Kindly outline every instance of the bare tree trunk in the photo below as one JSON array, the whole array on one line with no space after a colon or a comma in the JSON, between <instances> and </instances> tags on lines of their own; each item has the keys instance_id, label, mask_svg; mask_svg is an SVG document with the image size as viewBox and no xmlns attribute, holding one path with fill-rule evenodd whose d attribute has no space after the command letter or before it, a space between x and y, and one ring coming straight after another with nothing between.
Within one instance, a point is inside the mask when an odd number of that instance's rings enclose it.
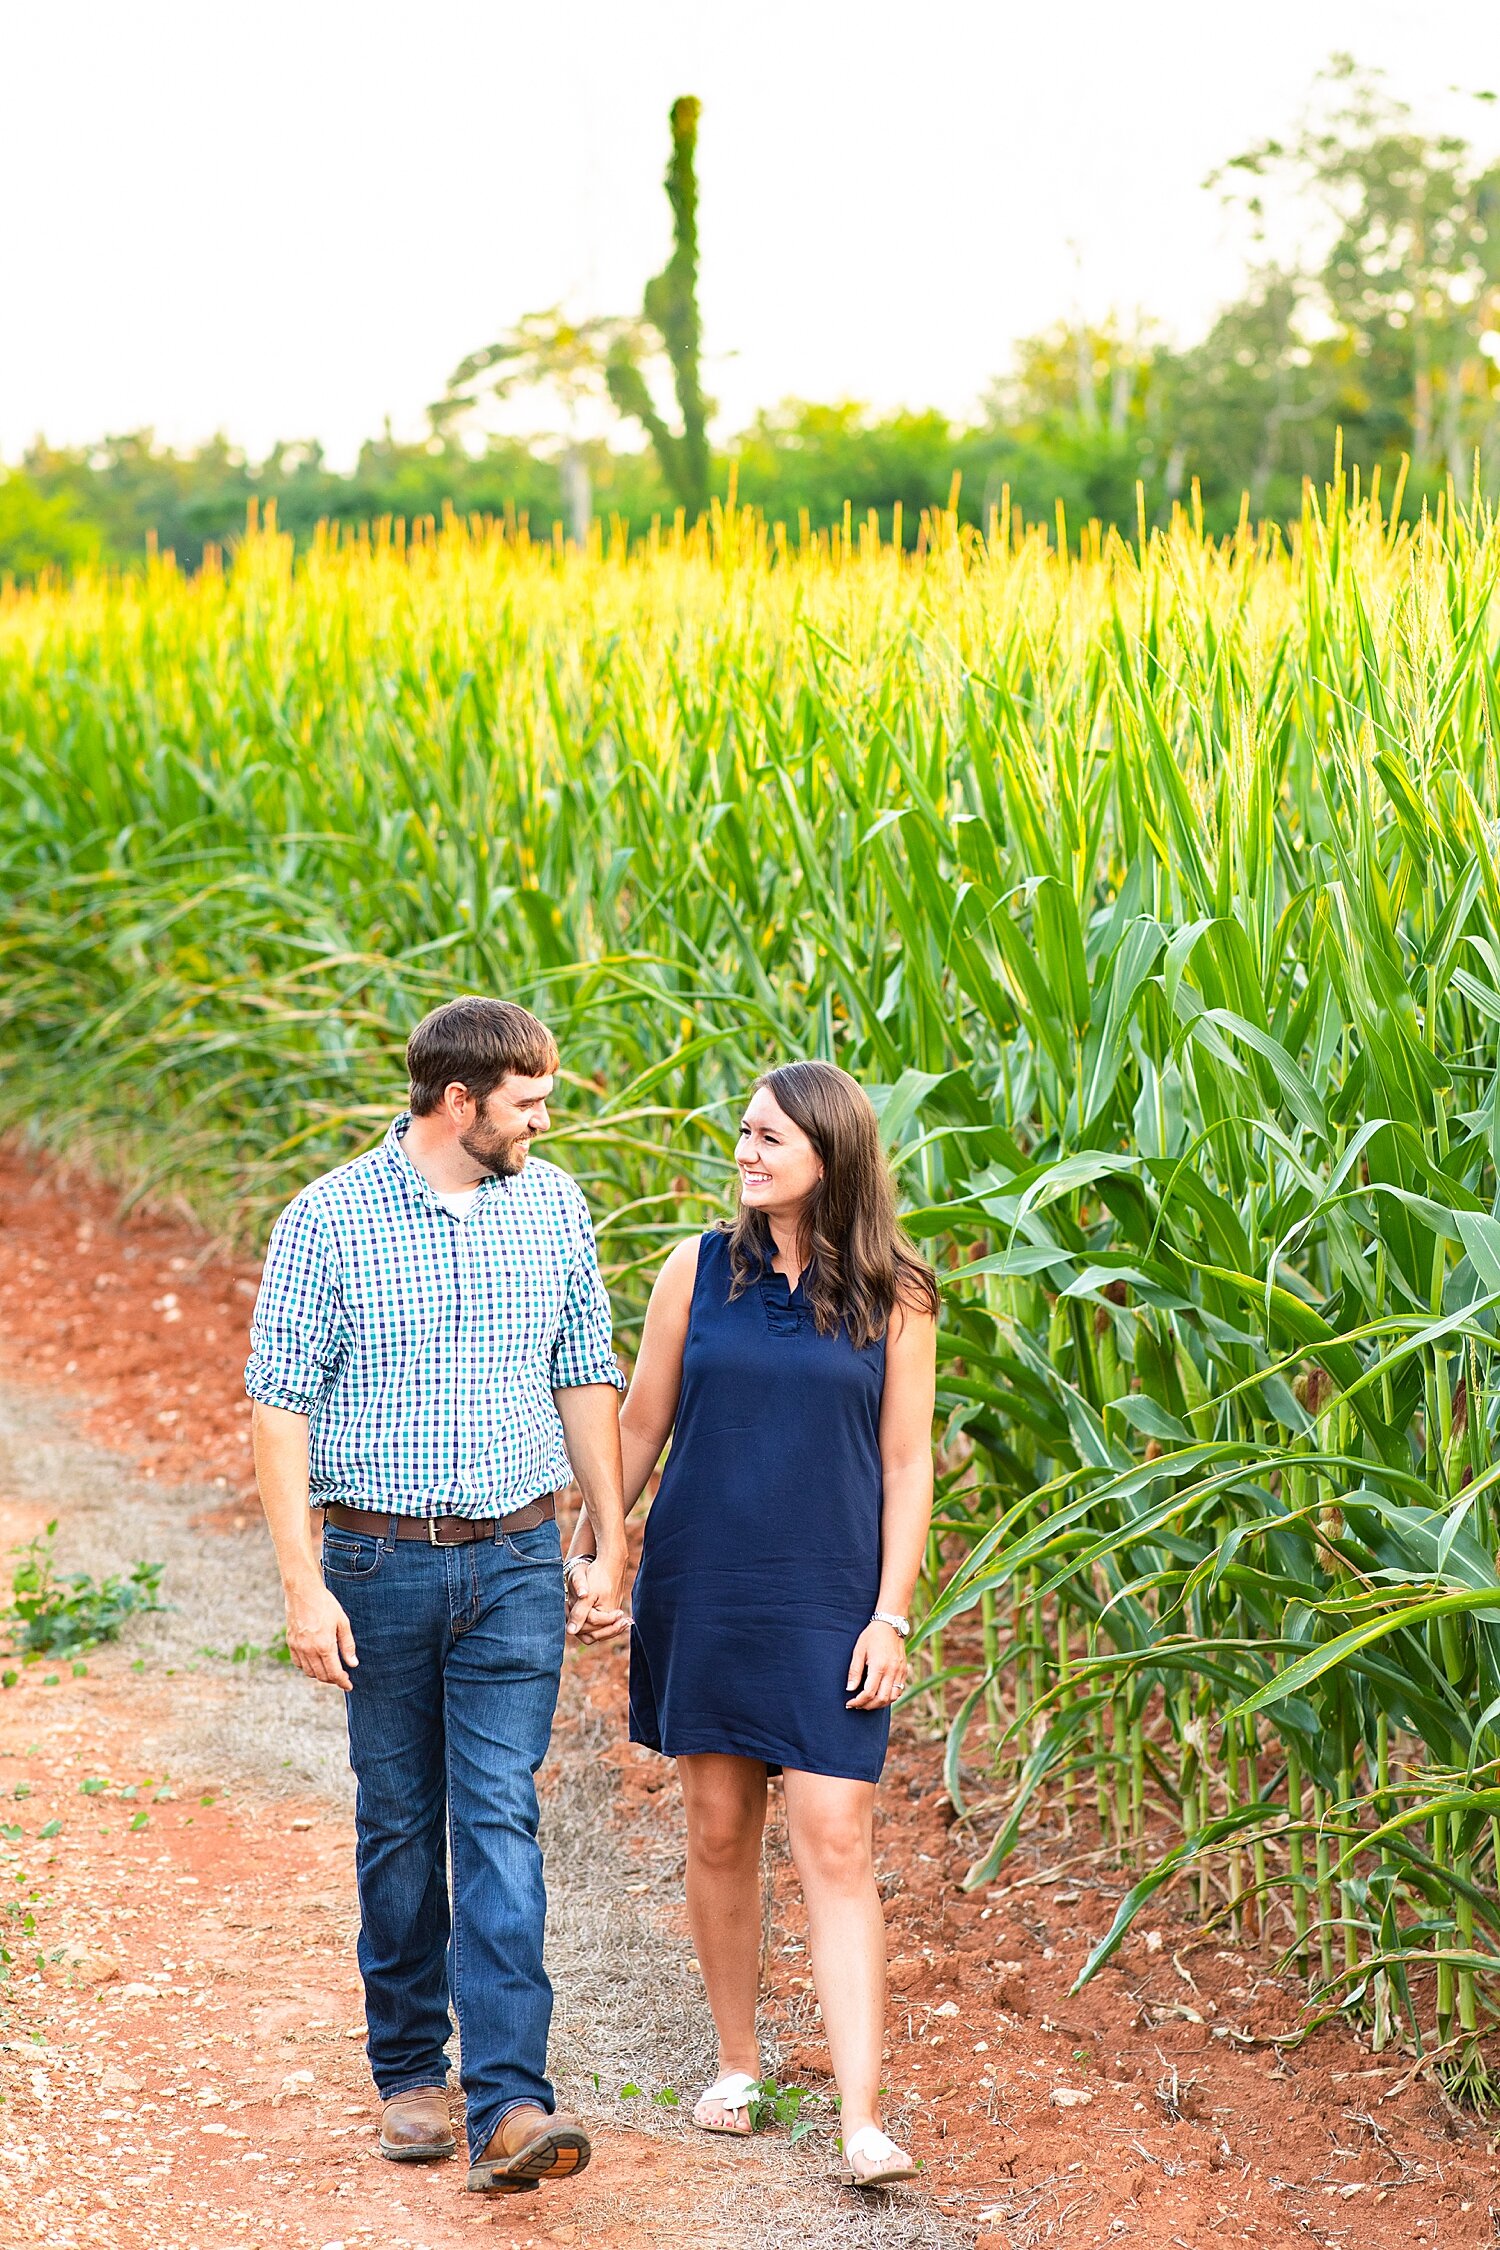
<instances>
[{"instance_id":1,"label":"bare tree trunk","mask_svg":"<svg viewBox=\"0 0 1500 2250\"><path fill-rule=\"evenodd\" d=\"M1463 436L1463 408L1468 368L1466 360L1455 356L1444 369L1443 451L1447 468L1456 488L1461 494L1468 479L1473 475L1472 450L1466 463Z\"/></svg>"},{"instance_id":2,"label":"bare tree trunk","mask_svg":"<svg viewBox=\"0 0 1500 2250\"><path fill-rule=\"evenodd\" d=\"M1429 346L1424 322L1419 308L1415 317L1412 442L1413 464L1420 476L1429 467L1432 445L1432 381Z\"/></svg>"},{"instance_id":3,"label":"bare tree trunk","mask_svg":"<svg viewBox=\"0 0 1500 2250\"><path fill-rule=\"evenodd\" d=\"M593 518L591 480L586 455L580 446L570 445L561 458L561 473L565 511L570 538L580 546L586 545Z\"/></svg>"},{"instance_id":4,"label":"bare tree trunk","mask_svg":"<svg viewBox=\"0 0 1500 2250\"><path fill-rule=\"evenodd\" d=\"M1120 346L1120 356L1116 359L1112 373L1110 413L1110 433L1115 440L1121 440L1126 435L1135 370L1131 361Z\"/></svg>"},{"instance_id":5,"label":"bare tree trunk","mask_svg":"<svg viewBox=\"0 0 1500 2250\"><path fill-rule=\"evenodd\" d=\"M1074 329L1075 378L1079 418L1085 428L1093 430L1098 424L1098 404L1093 370L1091 345L1087 325L1081 319Z\"/></svg>"}]
</instances>

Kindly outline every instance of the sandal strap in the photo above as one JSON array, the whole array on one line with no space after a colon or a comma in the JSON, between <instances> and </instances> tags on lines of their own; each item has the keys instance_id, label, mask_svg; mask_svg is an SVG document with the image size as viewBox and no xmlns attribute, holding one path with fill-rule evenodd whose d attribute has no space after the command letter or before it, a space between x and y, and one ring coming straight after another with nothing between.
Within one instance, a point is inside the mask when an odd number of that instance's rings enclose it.
<instances>
[{"instance_id":1,"label":"sandal strap","mask_svg":"<svg viewBox=\"0 0 1500 2250\"><path fill-rule=\"evenodd\" d=\"M862 2157L876 2164L886 2163L894 2155L900 2153L896 2144L877 2127L869 2126L857 2130L843 2145L846 2158Z\"/></svg>"},{"instance_id":2,"label":"sandal strap","mask_svg":"<svg viewBox=\"0 0 1500 2250\"><path fill-rule=\"evenodd\" d=\"M759 2081L743 2071L725 2074L698 2097L698 2106L714 2100L732 2111L748 2106L749 2099L758 2091Z\"/></svg>"}]
</instances>

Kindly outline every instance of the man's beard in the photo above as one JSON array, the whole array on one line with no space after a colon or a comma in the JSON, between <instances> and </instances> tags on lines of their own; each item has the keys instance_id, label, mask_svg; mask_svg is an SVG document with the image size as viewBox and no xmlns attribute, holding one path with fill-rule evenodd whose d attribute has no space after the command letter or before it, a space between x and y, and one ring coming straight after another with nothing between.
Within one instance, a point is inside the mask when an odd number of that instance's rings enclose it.
<instances>
[{"instance_id":1,"label":"man's beard","mask_svg":"<svg viewBox=\"0 0 1500 2250\"><path fill-rule=\"evenodd\" d=\"M518 1176L524 1167L531 1137L527 1132L504 1140L492 1137L489 1131L477 1126L459 1137L459 1144L473 1160L493 1176L501 1179Z\"/></svg>"}]
</instances>

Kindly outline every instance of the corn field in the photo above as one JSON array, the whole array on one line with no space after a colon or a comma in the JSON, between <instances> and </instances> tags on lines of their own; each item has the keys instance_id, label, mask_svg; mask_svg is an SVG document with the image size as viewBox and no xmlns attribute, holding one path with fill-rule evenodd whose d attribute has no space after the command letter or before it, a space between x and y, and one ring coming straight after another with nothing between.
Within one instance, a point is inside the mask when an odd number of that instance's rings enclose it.
<instances>
[{"instance_id":1,"label":"corn field","mask_svg":"<svg viewBox=\"0 0 1500 2250\"><path fill-rule=\"evenodd\" d=\"M1482 2102L1500 1942L1500 1575L1497 1571L1500 1043L1495 527L1480 506L1402 526L1336 483L1290 536L1250 526L1216 544L1186 515L1136 544L929 520L915 556L858 527L800 543L735 513L629 551L605 538L583 553L456 521L292 554L272 526L190 582L172 567L0 595L4 967L0 1044L8 1116L248 1240L301 1180L368 1142L398 1103L405 1029L436 998L475 988L521 997L557 1027L565 1056L555 1151L591 1193L627 1345L664 1246L726 1208L737 1107L755 1070L791 1053L833 1057L873 1090L914 1230L943 1274L939 1483L914 1695L947 1737L947 1780L985 1883L1034 1817L1075 1824L1134 1878L1088 1978L1164 1883L1304 1971L1311 2000L1428 2059L1455 2095Z\"/></svg>"}]
</instances>

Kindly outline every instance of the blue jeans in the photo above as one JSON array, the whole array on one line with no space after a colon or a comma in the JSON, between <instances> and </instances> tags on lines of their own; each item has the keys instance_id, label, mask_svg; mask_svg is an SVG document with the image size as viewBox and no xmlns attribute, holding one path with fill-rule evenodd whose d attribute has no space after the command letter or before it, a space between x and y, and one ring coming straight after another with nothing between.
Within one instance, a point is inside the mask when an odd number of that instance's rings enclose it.
<instances>
[{"instance_id":1,"label":"blue jeans","mask_svg":"<svg viewBox=\"0 0 1500 2250\"><path fill-rule=\"evenodd\" d=\"M548 1747L564 1647L564 1598L558 1528L549 1522L527 1531L445 1548L327 1526L323 1535L323 1575L351 1621L358 1658L347 1703L351 1763L356 1779L357 1878L361 1917L358 1957L365 1992L369 2061L381 2099L448 2079L449 1996L457 2019L471 2154L480 2154L506 2111L523 2103L556 2106L545 2066L553 1997L542 1959L545 1905L534 1777Z\"/></svg>"}]
</instances>

